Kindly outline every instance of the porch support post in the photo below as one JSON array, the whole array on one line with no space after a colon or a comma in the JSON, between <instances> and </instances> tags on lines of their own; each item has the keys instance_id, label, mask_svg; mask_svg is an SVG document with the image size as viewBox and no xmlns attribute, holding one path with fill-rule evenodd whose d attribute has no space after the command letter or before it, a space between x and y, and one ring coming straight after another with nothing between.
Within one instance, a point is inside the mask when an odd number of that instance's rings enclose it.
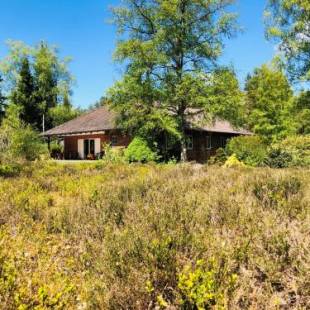
<instances>
[{"instance_id":1,"label":"porch support post","mask_svg":"<svg viewBox=\"0 0 310 310\"><path fill-rule=\"evenodd\" d=\"M51 148L50 150L50 141L51 143L50 138L48 135L47 140L48 150L50 153Z\"/></svg>"}]
</instances>

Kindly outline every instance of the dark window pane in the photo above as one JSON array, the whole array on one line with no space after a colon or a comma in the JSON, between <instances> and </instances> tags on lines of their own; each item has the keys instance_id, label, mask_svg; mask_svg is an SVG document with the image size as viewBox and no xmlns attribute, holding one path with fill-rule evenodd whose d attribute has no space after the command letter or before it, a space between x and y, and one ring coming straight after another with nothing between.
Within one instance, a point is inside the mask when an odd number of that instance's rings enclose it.
<instances>
[{"instance_id":1,"label":"dark window pane","mask_svg":"<svg viewBox=\"0 0 310 310\"><path fill-rule=\"evenodd\" d=\"M85 139L84 142L84 156L87 156L89 153L89 140Z\"/></svg>"},{"instance_id":2,"label":"dark window pane","mask_svg":"<svg viewBox=\"0 0 310 310\"><path fill-rule=\"evenodd\" d=\"M96 154L95 153L95 141L93 140L89 140L90 144L89 153L92 155Z\"/></svg>"}]
</instances>

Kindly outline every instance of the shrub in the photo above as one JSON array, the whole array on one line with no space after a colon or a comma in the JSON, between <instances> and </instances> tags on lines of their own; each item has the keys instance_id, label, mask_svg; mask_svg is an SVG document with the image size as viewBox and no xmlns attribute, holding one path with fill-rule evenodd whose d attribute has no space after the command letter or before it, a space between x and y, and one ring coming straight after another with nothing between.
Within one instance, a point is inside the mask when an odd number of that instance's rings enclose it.
<instances>
[{"instance_id":1,"label":"shrub","mask_svg":"<svg viewBox=\"0 0 310 310\"><path fill-rule=\"evenodd\" d=\"M85 163L60 165L54 162L37 162L27 165L16 178L0 178L0 309L145 309L168 308L173 309L270 309L306 309L309 302L309 252L310 236L308 230L310 199L309 169L288 170L260 169L226 169L211 167L184 165L96 164Z\"/></svg>"},{"instance_id":2,"label":"shrub","mask_svg":"<svg viewBox=\"0 0 310 310\"><path fill-rule=\"evenodd\" d=\"M224 266L219 264L213 257L207 264L204 260L198 260L194 269L188 265L184 267L183 271L179 274L178 281L178 287L181 292L181 303L185 309L210 309L214 306L226 308L225 301L226 297L224 291L231 291L234 287L237 279L237 275L226 271Z\"/></svg>"},{"instance_id":3,"label":"shrub","mask_svg":"<svg viewBox=\"0 0 310 310\"><path fill-rule=\"evenodd\" d=\"M13 164L2 164L4 165L0 165L0 176L6 177L10 177L15 176L19 174L21 170L21 167L19 165Z\"/></svg>"},{"instance_id":4,"label":"shrub","mask_svg":"<svg viewBox=\"0 0 310 310\"><path fill-rule=\"evenodd\" d=\"M305 167L310 166L310 135L305 136L293 136L272 145L269 151L269 154L267 158L267 164L273 167L277 167L281 168L286 167Z\"/></svg>"},{"instance_id":5,"label":"shrub","mask_svg":"<svg viewBox=\"0 0 310 310\"><path fill-rule=\"evenodd\" d=\"M45 145L37 132L29 125L24 124L19 118L19 112L18 108L11 104L7 110L6 117L3 122L0 128L0 162L12 162L22 160L27 160L31 161L39 158L43 155L47 155L48 153L46 145Z\"/></svg>"},{"instance_id":6,"label":"shrub","mask_svg":"<svg viewBox=\"0 0 310 310\"><path fill-rule=\"evenodd\" d=\"M265 160L266 165L272 168L285 168L289 167L292 161L292 157L289 153L278 148L274 148L272 147L268 152L267 158Z\"/></svg>"},{"instance_id":7,"label":"shrub","mask_svg":"<svg viewBox=\"0 0 310 310\"><path fill-rule=\"evenodd\" d=\"M256 197L261 203L263 206L271 208L279 206L283 206L284 203L286 203L293 197L300 193L301 188L301 184L300 180L295 177L290 177L288 178L271 179L262 181L258 181L254 184L254 188L253 192Z\"/></svg>"},{"instance_id":8,"label":"shrub","mask_svg":"<svg viewBox=\"0 0 310 310\"><path fill-rule=\"evenodd\" d=\"M239 161L236 155L234 154L232 155L228 158L224 164L225 169L226 168L230 168L245 167L245 164L243 162Z\"/></svg>"},{"instance_id":9,"label":"shrub","mask_svg":"<svg viewBox=\"0 0 310 310\"><path fill-rule=\"evenodd\" d=\"M141 162L143 163L148 162L155 161L159 159L158 154L150 148L147 142L147 141L140 137L135 137L128 147L125 151L125 158L130 162Z\"/></svg>"},{"instance_id":10,"label":"shrub","mask_svg":"<svg viewBox=\"0 0 310 310\"><path fill-rule=\"evenodd\" d=\"M213 165L222 165L226 162L227 158L227 153L226 155L225 149L221 148L219 148L216 150L216 154L213 156L208 160L208 164Z\"/></svg>"},{"instance_id":11,"label":"shrub","mask_svg":"<svg viewBox=\"0 0 310 310\"><path fill-rule=\"evenodd\" d=\"M238 159L248 165L253 166L259 166L263 165L265 159L267 154L267 148L265 144L260 137L256 136L241 136L232 138L229 142L226 147L227 154L230 155L235 154Z\"/></svg>"},{"instance_id":12,"label":"shrub","mask_svg":"<svg viewBox=\"0 0 310 310\"><path fill-rule=\"evenodd\" d=\"M118 163L125 162L126 160L124 154L124 148L122 147L113 147L109 144L104 144L106 145L103 145L104 154L103 159L104 161Z\"/></svg>"}]
</instances>

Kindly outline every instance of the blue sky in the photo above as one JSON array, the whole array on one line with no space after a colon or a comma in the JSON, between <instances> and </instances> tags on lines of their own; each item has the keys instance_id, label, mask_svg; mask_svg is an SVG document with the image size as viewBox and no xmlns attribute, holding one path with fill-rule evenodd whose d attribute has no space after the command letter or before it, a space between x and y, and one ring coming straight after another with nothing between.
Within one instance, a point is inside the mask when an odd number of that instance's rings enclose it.
<instances>
[{"instance_id":1,"label":"blue sky","mask_svg":"<svg viewBox=\"0 0 310 310\"><path fill-rule=\"evenodd\" d=\"M75 106L85 107L92 104L102 96L107 88L111 86L120 76L120 66L113 63L112 56L116 41L115 27L107 22L110 16L109 7L118 4L120 0L0 0L0 59L6 55L7 51L5 43L6 39L20 40L31 45L43 40L59 47L62 56L71 56L73 60L69 67L76 80L76 85L73 90L73 102ZM226 64L233 64L242 83L246 75L256 67L271 60L274 54L274 46L265 40L262 16L265 3L265 0L237 0L236 10L239 14L239 23L243 28L245 32L227 43L221 63Z\"/></svg>"}]
</instances>

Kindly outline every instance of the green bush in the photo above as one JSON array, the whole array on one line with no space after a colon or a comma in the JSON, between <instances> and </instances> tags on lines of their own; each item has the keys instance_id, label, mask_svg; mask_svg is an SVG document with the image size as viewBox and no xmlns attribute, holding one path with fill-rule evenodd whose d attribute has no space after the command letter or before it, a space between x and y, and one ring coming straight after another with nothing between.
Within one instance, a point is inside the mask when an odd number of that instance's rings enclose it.
<instances>
[{"instance_id":1,"label":"green bush","mask_svg":"<svg viewBox=\"0 0 310 310\"><path fill-rule=\"evenodd\" d=\"M266 162L269 166L277 168L294 167L306 167L310 166L310 135L305 136L294 136L287 138L280 142L273 144L270 149Z\"/></svg>"},{"instance_id":2,"label":"green bush","mask_svg":"<svg viewBox=\"0 0 310 310\"><path fill-rule=\"evenodd\" d=\"M31 161L39 158L43 155L48 155L47 147L37 132L29 125L24 124L19 117L19 108L11 104L7 110L6 117L3 122L0 128L0 162L16 162L22 160L27 160Z\"/></svg>"},{"instance_id":3,"label":"green bush","mask_svg":"<svg viewBox=\"0 0 310 310\"><path fill-rule=\"evenodd\" d=\"M228 158L224 164L224 167L227 168L232 168L245 167L245 164L243 162L239 161L236 155L234 154L232 155Z\"/></svg>"},{"instance_id":4,"label":"green bush","mask_svg":"<svg viewBox=\"0 0 310 310\"><path fill-rule=\"evenodd\" d=\"M288 153L278 148L271 148L268 153L268 155L265 161L266 165L272 168L288 168L292 161L292 156Z\"/></svg>"},{"instance_id":5,"label":"green bush","mask_svg":"<svg viewBox=\"0 0 310 310\"><path fill-rule=\"evenodd\" d=\"M10 177L15 176L19 174L21 170L21 167L18 165L11 164L8 164L4 165L0 165L0 177Z\"/></svg>"},{"instance_id":6,"label":"green bush","mask_svg":"<svg viewBox=\"0 0 310 310\"><path fill-rule=\"evenodd\" d=\"M113 147L109 144L104 144L103 146L104 152L103 161L108 162L119 163L126 162L126 160L124 154L124 148L122 147Z\"/></svg>"},{"instance_id":7,"label":"green bush","mask_svg":"<svg viewBox=\"0 0 310 310\"><path fill-rule=\"evenodd\" d=\"M223 289L225 287L226 291L233 291L237 279L237 275L231 272L230 273L213 258L207 263L203 260L198 260L194 269L189 265L185 266L183 270L179 275L178 280L178 287L181 292L181 303L185 309L211 309L213 305L221 308L225 308L225 301L227 298Z\"/></svg>"},{"instance_id":8,"label":"green bush","mask_svg":"<svg viewBox=\"0 0 310 310\"><path fill-rule=\"evenodd\" d=\"M227 153L226 155L225 149L221 148L218 148L216 151L215 155L211 157L208 161L208 164L213 165L222 165L226 162L227 158Z\"/></svg>"},{"instance_id":9,"label":"green bush","mask_svg":"<svg viewBox=\"0 0 310 310\"><path fill-rule=\"evenodd\" d=\"M226 147L226 151L228 155L235 154L238 159L248 165L253 166L259 166L263 165L267 154L267 148L266 144L262 141L260 137L256 136L240 136L234 138L230 140Z\"/></svg>"},{"instance_id":10,"label":"green bush","mask_svg":"<svg viewBox=\"0 0 310 310\"><path fill-rule=\"evenodd\" d=\"M147 141L140 137L135 137L128 147L125 151L125 158L130 162L141 162L143 163L148 162L155 161L159 159L158 154L150 148L147 142Z\"/></svg>"}]
</instances>

